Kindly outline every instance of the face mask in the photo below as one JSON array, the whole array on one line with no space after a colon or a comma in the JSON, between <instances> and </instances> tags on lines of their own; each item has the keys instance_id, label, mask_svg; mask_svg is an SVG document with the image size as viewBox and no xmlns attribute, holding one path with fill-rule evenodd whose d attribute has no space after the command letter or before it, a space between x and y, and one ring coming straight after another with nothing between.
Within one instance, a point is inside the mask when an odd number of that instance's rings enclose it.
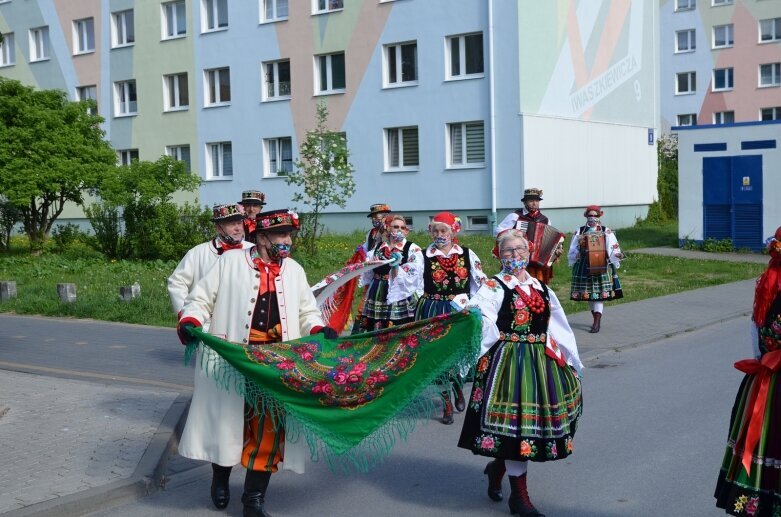
<instances>
[{"instance_id":1,"label":"face mask","mask_svg":"<svg viewBox=\"0 0 781 517\"><path fill-rule=\"evenodd\" d=\"M500 259L502 266L504 272L512 274L517 272L526 267L528 263L528 259L514 258L502 258Z\"/></svg>"},{"instance_id":2,"label":"face mask","mask_svg":"<svg viewBox=\"0 0 781 517\"><path fill-rule=\"evenodd\" d=\"M399 242L403 241L405 237L404 232L400 231L394 231L396 232L391 231L389 235L391 240L395 242Z\"/></svg>"},{"instance_id":3,"label":"face mask","mask_svg":"<svg viewBox=\"0 0 781 517\"><path fill-rule=\"evenodd\" d=\"M372 223L373 228L377 229L381 229L383 226L383 221L381 220L374 219L373 218Z\"/></svg>"},{"instance_id":4,"label":"face mask","mask_svg":"<svg viewBox=\"0 0 781 517\"><path fill-rule=\"evenodd\" d=\"M277 260L278 259L283 259L289 257L291 253L291 245L279 243L276 244L272 243L270 248L266 248L268 254L270 258Z\"/></svg>"},{"instance_id":5,"label":"face mask","mask_svg":"<svg viewBox=\"0 0 781 517\"><path fill-rule=\"evenodd\" d=\"M218 235L220 239L225 243L229 245L236 245L240 243L243 239L243 233L240 238L236 239L227 234L224 230L220 224L219 227Z\"/></svg>"},{"instance_id":6,"label":"face mask","mask_svg":"<svg viewBox=\"0 0 781 517\"><path fill-rule=\"evenodd\" d=\"M588 225L592 226L598 224L599 222L599 217L589 216L588 215L587 220Z\"/></svg>"},{"instance_id":7,"label":"face mask","mask_svg":"<svg viewBox=\"0 0 781 517\"><path fill-rule=\"evenodd\" d=\"M451 239L447 237L437 236L439 237L435 237L433 241L435 246L438 248L443 248L450 244L451 240Z\"/></svg>"}]
</instances>

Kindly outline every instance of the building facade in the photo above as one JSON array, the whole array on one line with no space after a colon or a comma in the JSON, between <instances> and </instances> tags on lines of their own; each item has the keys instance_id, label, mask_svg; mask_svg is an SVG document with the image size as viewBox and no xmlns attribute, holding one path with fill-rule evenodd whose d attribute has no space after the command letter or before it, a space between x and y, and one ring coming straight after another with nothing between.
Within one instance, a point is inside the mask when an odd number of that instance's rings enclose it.
<instances>
[{"instance_id":1,"label":"building facade","mask_svg":"<svg viewBox=\"0 0 781 517\"><path fill-rule=\"evenodd\" d=\"M661 36L660 40L661 76L662 129L667 132L672 126L723 124L775 120L781 119L781 2L774 0L661 0Z\"/></svg>"},{"instance_id":2,"label":"building facade","mask_svg":"<svg viewBox=\"0 0 781 517\"><path fill-rule=\"evenodd\" d=\"M618 228L642 216L655 195L656 165L655 139L659 121L657 36L659 15L652 1L573 0L535 3L489 0L0 0L0 30L6 37L0 49L0 75L42 88L60 88L74 99L95 98L107 135L123 164L133 159L154 160L164 153L180 158L204 180L199 197L206 204L237 201L242 190L259 189L267 193L268 208L288 207L294 190L284 180L296 160L298 145L315 122L316 103L326 101L330 114L328 126L346 135L356 173L357 191L344 208L329 207L325 219L331 230L342 231L362 227L369 204L385 202L411 219L412 226L424 229L431 214L447 209L461 214L467 230L485 231L519 204L524 187L544 189L543 208L563 231L579 226L584 205L597 203L606 207L606 222ZM83 216L75 207L67 215L75 220Z\"/></svg>"}]
</instances>

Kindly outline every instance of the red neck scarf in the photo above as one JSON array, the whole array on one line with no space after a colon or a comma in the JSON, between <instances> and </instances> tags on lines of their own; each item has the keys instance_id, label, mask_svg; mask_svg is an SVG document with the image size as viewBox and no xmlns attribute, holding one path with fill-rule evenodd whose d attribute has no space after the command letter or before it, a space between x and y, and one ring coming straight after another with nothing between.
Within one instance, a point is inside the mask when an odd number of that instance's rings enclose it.
<instances>
[{"instance_id":1,"label":"red neck scarf","mask_svg":"<svg viewBox=\"0 0 781 517\"><path fill-rule=\"evenodd\" d=\"M213 240L213 245L217 250L219 256L226 251L236 249L241 249L244 244L240 241L235 244L230 244L221 239L218 237Z\"/></svg>"},{"instance_id":2,"label":"red neck scarf","mask_svg":"<svg viewBox=\"0 0 781 517\"><path fill-rule=\"evenodd\" d=\"M281 267L281 262L279 261L265 262L258 254L256 248L251 256L255 267L260 272L259 293L261 296L267 292L275 292L275 278L279 276Z\"/></svg>"}]
</instances>

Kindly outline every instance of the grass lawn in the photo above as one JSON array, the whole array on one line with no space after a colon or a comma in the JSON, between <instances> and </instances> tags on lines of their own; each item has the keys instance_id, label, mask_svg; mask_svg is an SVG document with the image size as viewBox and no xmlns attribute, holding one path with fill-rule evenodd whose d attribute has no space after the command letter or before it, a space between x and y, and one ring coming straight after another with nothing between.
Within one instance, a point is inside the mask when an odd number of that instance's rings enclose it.
<instances>
[{"instance_id":1,"label":"grass lawn","mask_svg":"<svg viewBox=\"0 0 781 517\"><path fill-rule=\"evenodd\" d=\"M99 258L77 258L49 253L34 257L17 250L9 255L0 255L0 280L16 280L18 294L16 299L0 304L0 311L42 315L72 317L174 327L176 321L168 299L165 281L177 263L164 261L136 262L124 261L112 262ZM631 253L635 248L678 244L675 224L656 228L628 228L615 232L626 256L619 273L625 297L615 303L623 303L707 286L756 277L765 269L764 265L688 260ZM347 236L326 235L321 239L317 256L295 255L296 259L302 263L312 284L341 267L365 235L357 232ZM587 303L569 301L570 270L565 259L555 266L555 277L551 283L568 314L587 309ZM494 239L486 234L461 237L461 244L472 248L483 261L485 272L490 275L499 271L498 263L491 255ZM56 283L76 283L78 300L72 304L61 304L57 298ZM119 286L135 283L141 284L141 297L131 302L119 301ZM423 246L429 242L428 234L418 232L410 235L411 240ZM565 243L565 250L569 245L569 238Z\"/></svg>"}]
</instances>

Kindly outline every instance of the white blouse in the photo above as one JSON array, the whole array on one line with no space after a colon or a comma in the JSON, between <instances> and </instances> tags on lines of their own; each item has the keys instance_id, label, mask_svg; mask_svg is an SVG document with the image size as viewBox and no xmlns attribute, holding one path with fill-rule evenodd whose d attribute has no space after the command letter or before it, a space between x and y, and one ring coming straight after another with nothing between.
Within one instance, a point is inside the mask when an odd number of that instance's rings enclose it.
<instances>
[{"instance_id":1,"label":"white blouse","mask_svg":"<svg viewBox=\"0 0 781 517\"><path fill-rule=\"evenodd\" d=\"M615 233L607 227L602 227L602 231L604 231L606 239L606 249L609 262L613 264L616 269L620 268L620 260L616 255L621 255L621 251ZM568 253L568 260L569 266L573 266L580 258L579 240L579 236L583 235L579 228L575 233L572 239Z\"/></svg>"}]
</instances>

